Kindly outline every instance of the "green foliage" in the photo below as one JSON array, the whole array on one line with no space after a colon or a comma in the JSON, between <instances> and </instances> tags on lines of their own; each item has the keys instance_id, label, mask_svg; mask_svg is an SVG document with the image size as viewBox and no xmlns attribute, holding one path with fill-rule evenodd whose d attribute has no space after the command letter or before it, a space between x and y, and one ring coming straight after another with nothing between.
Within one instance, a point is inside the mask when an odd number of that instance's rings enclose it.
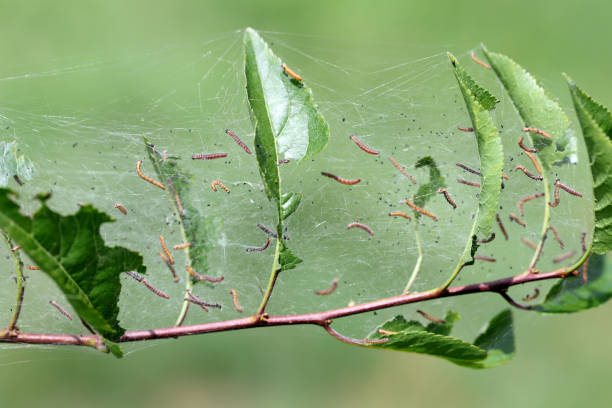
<instances>
[{"instance_id":1,"label":"green foliage","mask_svg":"<svg viewBox=\"0 0 612 408\"><path fill-rule=\"evenodd\" d=\"M107 247L100 235L100 228L103 223L112 222L112 218L89 205L83 205L75 215L63 216L51 210L46 204L49 195L40 195L36 198L42 203L40 209L31 217L21 214L19 205L10 197L16 194L9 189L0 189L0 227L10 235L11 239L21 247L43 272L47 274L55 281L79 316L108 341L117 341L124 332L117 319L119 309L117 304L121 288L120 275L123 271L135 270L143 274L146 269L141 255L121 247Z\"/></svg>"},{"instance_id":2,"label":"green foliage","mask_svg":"<svg viewBox=\"0 0 612 408\"><path fill-rule=\"evenodd\" d=\"M429 182L419 186L416 196L414 200L415 204L420 207L424 207L427 202L430 198L435 196L438 189L446 186L444 179L434 159L429 156L418 159L414 168L429 167ZM415 212L415 217L419 217L421 215L417 212Z\"/></svg>"},{"instance_id":3,"label":"green foliage","mask_svg":"<svg viewBox=\"0 0 612 408\"><path fill-rule=\"evenodd\" d=\"M15 140L11 142L0 141L0 187L6 187L10 179L14 177L18 180L31 180L34 169L34 166L30 159L23 155L18 155L17 143Z\"/></svg>"}]
</instances>

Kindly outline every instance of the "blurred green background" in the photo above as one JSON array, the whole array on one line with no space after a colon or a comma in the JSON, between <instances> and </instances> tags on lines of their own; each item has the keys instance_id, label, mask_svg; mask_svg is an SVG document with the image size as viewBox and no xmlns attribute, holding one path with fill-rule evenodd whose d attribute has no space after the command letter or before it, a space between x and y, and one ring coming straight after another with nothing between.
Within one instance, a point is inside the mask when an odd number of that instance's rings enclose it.
<instances>
[{"instance_id":1,"label":"blurred green background","mask_svg":"<svg viewBox=\"0 0 612 408\"><path fill-rule=\"evenodd\" d=\"M172 77L155 76L156 63L172 58L172 52L161 51L186 44L198 44L248 26L271 32L272 36L294 46L308 38L309 54L330 61L347 61L358 54L363 65L415 59L448 50L464 54L481 42L518 60L568 103L560 72L568 72L582 87L607 106L612 106L612 60L611 33L612 2L519 1L499 3L487 1L378 1L269 1L227 2L211 1L158 2L109 0L92 2L47 1L3 2L0 18L0 115L12 116L1 108L18 109L17 113L67 110L75 116L103 114L105 119L142 110L137 97L122 97L160 86L153 92L162 97ZM518 357L507 366L488 371L470 371L433 358L367 350L342 345L315 328L279 328L209 335L142 345L122 360L82 350L1 347L0 353L0 390L3 402L15 406L190 406L370 406L377 405L526 406L607 406L612 393L608 385L612 358L609 348L612 329L609 323L612 304L580 315L533 317L517 312ZM63 89L66 83L78 84L89 71L114 65L149 75L142 82L116 81L110 76L98 86L109 99L108 105L78 89ZM30 76L65 76L61 83L29 83ZM405 43L423 55L407 56L391 55ZM83 100L83 111L76 113L68 98ZM361 54L361 50L376 48L378 55ZM240 75L238 69L223 80ZM160 52L159 59L145 57ZM45 153L44 139L38 149Z\"/></svg>"}]
</instances>

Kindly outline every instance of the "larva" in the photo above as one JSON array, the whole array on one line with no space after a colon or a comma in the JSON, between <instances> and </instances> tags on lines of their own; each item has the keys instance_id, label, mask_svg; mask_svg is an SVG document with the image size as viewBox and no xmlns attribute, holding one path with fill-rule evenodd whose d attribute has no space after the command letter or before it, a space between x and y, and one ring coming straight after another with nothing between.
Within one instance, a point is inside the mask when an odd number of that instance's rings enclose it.
<instances>
[{"instance_id":1,"label":"larva","mask_svg":"<svg viewBox=\"0 0 612 408\"><path fill-rule=\"evenodd\" d=\"M525 151L528 152L533 153L537 153L537 150L535 149L531 149L526 147L523 143L524 138L522 137L521 137L518 142L519 147Z\"/></svg>"},{"instance_id":2,"label":"larva","mask_svg":"<svg viewBox=\"0 0 612 408\"><path fill-rule=\"evenodd\" d=\"M476 255L472 258L475 260L480 260L488 262L496 262L496 259L494 258L480 255Z\"/></svg>"},{"instance_id":3,"label":"larva","mask_svg":"<svg viewBox=\"0 0 612 408\"><path fill-rule=\"evenodd\" d=\"M18 251L18 250L22 248L19 246L13 246L15 247L11 248L11 251L14 252Z\"/></svg>"},{"instance_id":4,"label":"larva","mask_svg":"<svg viewBox=\"0 0 612 408\"><path fill-rule=\"evenodd\" d=\"M182 244L178 244L173 246L174 251L175 250L179 250L189 248L191 245L191 243L184 243Z\"/></svg>"},{"instance_id":5,"label":"larva","mask_svg":"<svg viewBox=\"0 0 612 408\"><path fill-rule=\"evenodd\" d=\"M450 196L448 192L445 188L439 188L436 193L443 194L447 202L455 209L457 208L457 206L455 202Z\"/></svg>"},{"instance_id":6,"label":"larva","mask_svg":"<svg viewBox=\"0 0 612 408\"><path fill-rule=\"evenodd\" d=\"M515 215L516 214L510 213L509 216L510 220L515 222L525 228L526 226L526 224Z\"/></svg>"},{"instance_id":7,"label":"larva","mask_svg":"<svg viewBox=\"0 0 612 408\"><path fill-rule=\"evenodd\" d=\"M165 243L165 241L162 235L160 235L159 238L161 246L170 263L173 264L175 263L173 258L168 249Z\"/></svg>"},{"instance_id":8,"label":"larva","mask_svg":"<svg viewBox=\"0 0 612 408\"><path fill-rule=\"evenodd\" d=\"M431 218L435 221L439 221L436 215L424 209L417 206L413 203L407 200L404 200L405 205L406 204L415 211Z\"/></svg>"},{"instance_id":9,"label":"larva","mask_svg":"<svg viewBox=\"0 0 612 408\"><path fill-rule=\"evenodd\" d=\"M432 316L421 310L417 310L417 314L418 313L426 319L436 323L445 324L446 324L446 321L443 319L436 318Z\"/></svg>"},{"instance_id":10,"label":"larva","mask_svg":"<svg viewBox=\"0 0 612 408\"><path fill-rule=\"evenodd\" d=\"M302 81L302 77L296 73L285 64L283 62L282 67L283 71L289 76L296 80L296 81L300 82Z\"/></svg>"},{"instance_id":11,"label":"larva","mask_svg":"<svg viewBox=\"0 0 612 408\"><path fill-rule=\"evenodd\" d=\"M476 182L472 182L464 179L457 179L456 181L459 183L464 184L469 186L478 187L478 188L481 186L480 183Z\"/></svg>"},{"instance_id":12,"label":"larva","mask_svg":"<svg viewBox=\"0 0 612 408\"><path fill-rule=\"evenodd\" d=\"M464 132L472 132L475 130L471 127L465 127L457 126L457 129Z\"/></svg>"},{"instance_id":13,"label":"larva","mask_svg":"<svg viewBox=\"0 0 612 408\"><path fill-rule=\"evenodd\" d=\"M524 127L522 130L523 132L527 132L536 133L546 138L551 139L552 137L547 133L540 129L533 127Z\"/></svg>"},{"instance_id":14,"label":"larva","mask_svg":"<svg viewBox=\"0 0 612 408\"><path fill-rule=\"evenodd\" d=\"M164 190L166 189L166 186L147 176L141 171L142 160L138 160L137 162L136 169L139 176L144 180L150 183L151 184L156 186Z\"/></svg>"},{"instance_id":15,"label":"larva","mask_svg":"<svg viewBox=\"0 0 612 408\"><path fill-rule=\"evenodd\" d=\"M349 185L353 185L358 183L362 180L360 178L354 179L344 179L337 176L331 173L327 172L321 172L322 175L333 179L337 181L342 184Z\"/></svg>"},{"instance_id":16,"label":"larva","mask_svg":"<svg viewBox=\"0 0 612 408\"><path fill-rule=\"evenodd\" d=\"M473 61L487 69L491 69L491 66L483 61L477 58L474 51L472 51L471 54L471 58Z\"/></svg>"},{"instance_id":17,"label":"larva","mask_svg":"<svg viewBox=\"0 0 612 408\"><path fill-rule=\"evenodd\" d=\"M281 164L285 164L290 163L290 159L279 159L278 162L279 166Z\"/></svg>"},{"instance_id":18,"label":"larva","mask_svg":"<svg viewBox=\"0 0 612 408\"><path fill-rule=\"evenodd\" d=\"M542 171L540 166L538 162L534 156L533 155L533 154L527 151L525 151L525 155L527 155L529 159L530 159L536 170L539 174L542 174Z\"/></svg>"},{"instance_id":19,"label":"larva","mask_svg":"<svg viewBox=\"0 0 612 408\"><path fill-rule=\"evenodd\" d=\"M499 227L505 238L505 240L508 240L509 238L508 234L504 226L500 217L499 216L497 213L495 217Z\"/></svg>"},{"instance_id":20,"label":"larva","mask_svg":"<svg viewBox=\"0 0 612 408\"><path fill-rule=\"evenodd\" d=\"M383 330L385 329L379 329L378 332L382 335L391 336L389 335L394 335L398 334L398 332Z\"/></svg>"},{"instance_id":21,"label":"larva","mask_svg":"<svg viewBox=\"0 0 612 408\"><path fill-rule=\"evenodd\" d=\"M114 206L114 208L116 208L122 213L125 215L127 215L127 211L125 207L122 205L118 203L117 202Z\"/></svg>"},{"instance_id":22,"label":"larva","mask_svg":"<svg viewBox=\"0 0 612 408\"><path fill-rule=\"evenodd\" d=\"M536 244L527 238L526 237L522 237L521 239L523 243L524 243L528 246L533 250L535 251L537 248L537 244Z\"/></svg>"},{"instance_id":23,"label":"larva","mask_svg":"<svg viewBox=\"0 0 612 408\"><path fill-rule=\"evenodd\" d=\"M405 170L405 168L398 163L394 158L390 156L389 159L393 165L395 167L405 176L411 180L413 184L417 184L417 180Z\"/></svg>"},{"instance_id":24,"label":"larva","mask_svg":"<svg viewBox=\"0 0 612 408\"><path fill-rule=\"evenodd\" d=\"M171 272L173 276L173 279L175 283L179 281L176 271L172 264L170 262L168 258L161 252L158 253L163 262L167 265L168 268Z\"/></svg>"},{"instance_id":25,"label":"larva","mask_svg":"<svg viewBox=\"0 0 612 408\"><path fill-rule=\"evenodd\" d=\"M543 180L543 177L541 176L537 176L528 171L525 167L521 165L517 165L514 169L514 171L520 170L531 179L539 181Z\"/></svg>"},{"instance_id":26,"label":"larva","mask_svg":"<svg viewBox=\"0 0 612 408\"><path fill-rule=\"evenodd\" d=\"M240 313L244 312L243 311L243 309L239 304L237 291L235 289L231 289L229 292L232 296L235 309Z\"/></svg>"},{"instance_id":27,"label":"larva","mask_svg":"<svg viewBox=\"0 0 612 408\"><path fill-rule=\"evenodd\" d=\"M219 180L215 180L211 182L211 187L214 192L218 191L217 190L216 186L218 186L224 190L225 192L229 194L230 192L230 190Z\"/></svg>"},{"instance_id":28,"label":"larva","mask_svg":"<svg viewBox=\"0 0 612 408\"><path fill-rule=\"evenodd\" d=\"M561 183L559 179L556 179L555 185L559 187L570 194L579 197L583 197L583 195L577 191Z\"/></svg>"},{"instance_id":29,"label":"larva","mask_svg":"<svg viewBox=\"0 0 612 408\"><path fill-rule=\"evenodd\" d=\"M68 312L64 309L56 302L52 300L48 302L58 310L61 314L67 318L72 321L73 319L73 318L69 312Z\"/></svg>"},{"instance_id":30,"label":"larva","mask_svg":"<svg viewBox=\"0 0 612 408\"><path fill-rule=\"evenodd\" d=\"M549 226L547 230L549 230L553 231L554 234L556 239L559 244L561 249L564 249L564 243L562 240L558 231L553 225ZM584 249L584 252L586 252L586 249Z\"/></svg>"},{"instance_id":31,"label":"larva","mask_svg":"<svg viewBox=\"0 0 612 408\"><path fill-rule=\"evenodd\" d=\"M574 250L567 252L557 256L553 258L553 263L558 263L568 259L575 255L576 251Z\"/></svg>"},{"instance_id":32,"label":"larva","mask_svg":"<svg viewBox=\"0 0 612 408\"><path fill-rule=\"evenodd\" d=\"M392 216L400 216L410 220L411 218L411 216L403 212L399 211L393 211L395 212L391 212L387 215Z\"/></svg>"},{"instance_id":33,"label":"larva","mask_svg":"<svg viewBox=\"0 0 612 408\"><path fill-rule=\"evenodd\" d=\"M535 292L531 295L527 295L521 299L524 301L530 301L536 299L539 295L540 292L538 288L535 288L534 291Z\"/></svg>"},{"instance_id":34,"label":"larva","mask_svg":"<svg viewBox=\"0 0 612 408\"><path fill-rule=\"evenodd\" d=\"M274 238L278 238L278 236L277 234L266 227L259 223L257 225L258 229L259 228L264 232L270 236Z\"/></svg>"},{"instance_id":35,"label":"larva","mask_svg":"<svg viewBox=\"0 0 612 408\"><path fill-rule=\"evenodd\" d=\"M461 163L456 163L456 167L457 166L473 174L475 174L479 176L481 176L481 174L480 172L469 167Z\"/></svg>"},{"instance_id":36,"label":"larva","mask_svg":"<svg viewBox=\"0 0 612 408\"><path fill-rule=\"evenodd\" d=\"M267 241L263 246L259 247L248 247L246 248L246 252L258 252L263 251L269 247L271 240L269 235L267 238Z\"/></svg>"},{"instance_id":37,"label":"larva","mask_svg":"<svg viewBox=\"0 0 612 408\"><path fill-rule=\"evenodd\" d=\"M354 222L347 225L347 229L358 228L362 229L367 232L372 236L374 236L374 231L368 226L362 223L356 222Z\"/></svg>"},{"instance_id":38,"label":"larva","mask_svg":"<svg viewBox=\"0 0 612 408\"><path fill-rule=\"evenodd\" d=\"M26 265L26 268L29 270L36 271L40 270L40 267L32 265Z\"/></svg>"},{"instance_id":39,"label":"larva","mask_svg":"<svg viewBox=\"0 0 612 408\"><path fill-rule=\"evenodd\" d=\"M216 153L208 154L202 153L200 154L196 154L192 155L192 160L210 160L227 157L227 153Z\"/></svg>"},{"instance_id":40,"label":"larva","mask_svg":"<svg viewBox=\"0 0 612 408\"><path fill-rule=\"evenodd\" d=\"M333 293L336 289L338 285L339 279L335 277L332 281L331 285L328 289L322 290L315 290L314 293L321 296L329 295Z\"/></svg>"},{"instance_id":41,"label":"larva","mask_svg":"<svg viewBox=\"0 0 612 408\"><path fill-rule=\"evenodd\" d=\"M193 270L188 264L186 267L187 272L191 275L191 276L200 281L207 281L209 282L216 283L220 282L224 280L224 276L216 277L218 278L208 276L206 275L201 275Z\"/></svg>"},{"instance_id":42,"label":"larva","mask_svg":"<svg viewBox=\"0 0 612 408\"><path fill-rule=\"evenodd\" d=\"M207 307L217 308L221 310L222 309L222 305L218 303L208 303L201 300L195 295L193 294L191 290L187 290L187 292L186 292L188 296L189 297L184 299L201 307L205 310L208 311Z\"/></svg>"},{"instance_id":43,"label":"larva","mask_svg":"<svg viewBox=\"0 0 612 408\"><path fill-rule=\"evenodd\" d=\"M165 293L151 285L142 275L134 271L127 271L125 273L129 276L131 277L135 280L141 283L146 287L152 292L161 297L169 300L169 296Z\"/></svg>"},{"instance_id":44,"label":"larva","mask_svg":"<svg viewBox=\"0 0 612 408\"><path fill-rule=\"evenodd\" d=\"M374 155L378 155L379 153L380 152L367 146L359 139L355 136L354 135L350 135L349 137L352 141L356 143L359 148L365 152Z\"/></svg>"},{"instance_id":45,"label":"larva","mask_svg":"<svg viewBox=\"0 0 612 408\"><path fill-rule=\"evenodd\" d=\"M166 164L167 162L167 150L163 150L162 155L162 160L163 164Z\"/></svg>"},{"instance_id":46,"label":"larva","mask_svg":"<svg viewBox=\"0 0 612 408\"><path fill-rule=\"evenodd\" d=\"M228 135L248 154L252 154L250 149L242 141L235 133L228 129L226 129L225 132Z\"/></svg>"},{"instance_id":47,"label":"larva","mask_svg":"<svg viewBox=\"0 0 612 408\"><path fill-rule=\"evenodd\" d=\"M485 243L489 243L493 241L495 239L496 235L493 231L488 238L478 239L478 243L482 243L481 244Z\"/></svg>"},{"instance_id":48,"label":"larva","mask_svg":"<svg viewBox=\"0 0 612 408\"><path fill-rule=\"evenodd\" d=\"M550 203L548 203L551 208L553 208L559 205L560 201L559 191L560 187L555 182L554 199L555 199L554 203L548 202Z\"/></svg>"},{"instance_id":49,"label":"larva","mask_svg":"<svg viewBox=\"0 0 612 408\"><path fill-rule=\"evenodd\" d=\"M168 184L171 188L178 208L179 214L181 217L184 213L180 198L175 188L174 184L170 178L168 178L167 181Z\"/></svg>"},{"instance_id":50,"label":"larva","mask_svg":"<svg viewBox=\"0 0 612 408\"><path fill-rule=\"evenodd\" d=\"M542 193L536 193L524 197L519 200L518 203L518 209L521 216L524 216L524 212L523 207L524 203L544 196L546 194Z\"/></svg>"}]
</instances>

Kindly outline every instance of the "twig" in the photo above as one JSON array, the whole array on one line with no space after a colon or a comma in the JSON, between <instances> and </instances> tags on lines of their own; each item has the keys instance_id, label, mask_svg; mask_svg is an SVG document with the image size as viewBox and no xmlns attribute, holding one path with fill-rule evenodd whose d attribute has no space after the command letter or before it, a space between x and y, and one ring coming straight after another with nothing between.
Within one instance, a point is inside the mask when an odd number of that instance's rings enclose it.
<instances>
[{"instance_id":1,"label":"twig","mask_svg":"<svg viewBox=\"0 0 612 408\"><path fill-rule=\"evenodd\" d=\"M526 310L528 311L532 309L532 307L528 306L522 305L516 302L508 295L507 290L502 290L497 292L505 300L512 306L522 310Z\"/></svg>"},{"instance_id":2,"label":"twig","mask_svg":"<svg viewBox=\"0 0 612 408\"><path fill-rule=\"evenodd\" d=\"M327 332L335 338L342 342L349 344L361 346L365 346L366 347L372 344L379 344L386 343L390 339L370 340L366 339L362 340L352 338L342 335L333 329L329 325L325 325L324 328Z\"/></svg>"},{"instance_id":3,"label":"twig","mask_svg":"<svg viewBox=\"0 0 612 408\"><path fill-rule=\"evenodd\" d=\"M12 315L8 325L9 332L19 331L17 324L22 308L25 291L25 278L23 274L23 266L24 266L17 248L9 237L4 231L0 230L0 234L8 247L11 251L11 256L13 259L15 267L17 288L16 289L16 300Z\"/></svg>"}]
</instances>

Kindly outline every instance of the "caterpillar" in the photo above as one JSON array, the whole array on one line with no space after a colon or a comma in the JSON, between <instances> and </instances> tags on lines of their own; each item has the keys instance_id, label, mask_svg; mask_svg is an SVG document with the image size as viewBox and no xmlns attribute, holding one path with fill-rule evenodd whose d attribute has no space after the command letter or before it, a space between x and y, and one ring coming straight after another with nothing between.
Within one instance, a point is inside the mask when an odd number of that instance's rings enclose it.
<instances>
[{"instance_id":1,"label":"caterpillar","mask_svg":"<svg viewBox=\"0 0 612 408\"><path fill-rule=\"evenodd\" d=\"M169 296L167 294L151 285L142 275L134 271L127 271L125 273L129 276L131 277L135 280L141 283L150 290L150 291L159 296L166 299L169 299Z\"/></svg>"},{"instance_id":2,"label":"caterpillar","mask_svg":"<svg viewBox=\"0 0 612 408\"><path fill-rule=\"evenodd\" d=\"M258 229L259 228L264 232L270 236L274 238L278 238L278 236L277 234L266 227L259 223L257 225Z\"/></svg>"},{"instance_id":3,"label":"caterpillar","mask_svg":"<svg viewBox=\"0 0 612 408\"><path fill-rule=\"evenodd\" d=\"M520 148L527 152L533 153L537 153L537 150L535 149L531 149L524 146L523 142L524 138L522 137L519 138L518 144Z\"/></svg>"},{"instance_id":4,"label":"caterpillar","mask_svg":"<svg viewBox=\"0 0 612 408\"><path fill-rule=\"evenodd\" d=\"M40 267L32 265L26 265L26 268L29 270L35 271L40 270Z\"/></svg>"},{"instance_id":5,"label":"caterpillar","mask_svg":"<svg viewBox=\"0 0 612 408\"><path fill-rule=\"evenodd\" d=\"M331 285L328 289L322 290L316 290L313 292L317 295L323 296L332 294L336 289L338 285L339 279L335 277L332 281Z\"/></svg>"},{"instance_id":6,"label":"caterpillar","mask_svg":"<svg viewBox=\"0 0 612 408\"><path fill-rule=\"evenodd\" d=\"M561 249L564 249L564 243L562 240L558 231L553 225L549 226L547 230L552 230L558 243L559 243ZM586 252L586 249L584 249L584 252ZM583 248L585 248L584 245Z\"/></svg>"},{"instance_id":7,"label":"caterpillar","mask_svg":"<svg viewBox=\"0 0 612 408\"><path fill-rule=\"evenodd\" d=\"M282 67L283 71L289 76L296 80L296 81L300 82L302 81L302 77L296 73L285 64L283 62Z\"/></svg>"},{"instance_id":8,"label":"caterpillar","mask_svg":"<svg viewBox=\"0 0 612 408\"><path fill-rule=\"evenodd\" d=\"M359 148L365 152L374 155L378 155L379 151L373 149L367 146L359 139L355 136L354 135L350 135L349 137L352 141L356 143Z\"/></svg>"},{"instance_id":9,"label":"caterpillar","mask_svg":"<svg viewBox=\"0 0 612 408\"><path fill-rule=\"evenodd\" d=\"M281 164L285 164L290 163L290 159L279 159L278 162L279 166Z\"/></svg>"},{"instance_id":10,"label":"caterpillar","mask_svg":"<svg viewBox=\"0 0 612 408\"><path fill-rule=\"evenodd\" d=\"M240 313L244 312L243 311L243 309L239 304L237 291L235 289L231 289L229 292L232 296L235 309Z\"/></svg>"},{"instance_id":11,"label":"caterpillar","mask_svg":"<svg viewBox=\"0 0 612 408\"><path fill-rule=\"evenodd\" d=\"M189 248L191 245L191 243L184 243L182 244L178 244L173 246L174 251L175 250L179 250Z\"/></svg>"},{"instance_id":12,"label":"caterpillar","mask_svg":"<svg viewBox=\"0 0 612 408\"><path fill-rule=\"evenodd\" d=\"M496 262L496 259L494 258L480 255L476 255L472 257L474 258L472 259L476 260L480 260L488 262Z\"/></svg>"},{"instance_id":13,"label":"caterpillar","mask_svg":"<svg viewBox=\"0 0 612 408\"><path fill-rule=\"evenodd\" d=\"M481 174L480 172L469 167L461 163L456 163L456 167L457 166L471 173L475 174L479 176L481 176Z\"/></svg>"},{"instance_id":14,"label":"caterpillar","mask_svg":"<svg viewBox=\"0 0 612 408\"><path fill-rule=\"evenodd\" d=\"M523 207L524 203L544 196L546 194L542 193L536 193L524 197L519 200L518 203L518 209L521 216L524 216L524 212Z\"/></svg>"},{"instance_id":15,"label":"caterpillar","mask_svg":"<svg viewBox=\"0 0 612 408\"><path fill-rule=\"evenodd\" d=\"M164 190L166 189L166 186L147 176L141 171L142 160L138 160L137 162L136 169L139 176L144 180Z\"/></svg>"},{"instance_id":16,"label":"caterpillar","mask_svg":"<svg viewBox=\"0 0 612 408\"><path fill-rule=\"evenodd\" d=\"M530 301L536 299L539 295L540 292L538 288L535 288L534 291L535 292L531 295L527 295L521 299L524 301Z\"/></svg>"},{"instance_id":17,"label":"caterpillar","mask_svg":"<svg viewBox=\"0 0 612 408\"><path fill-rule=\"evenodd\" d=\"M457 129L464 132L472 132L475 130L471 127L465 127L457 126Z\"/></svg>"},{"instance_id":18,"label":"caterpillar","mask_svg":"<svg viewBox=\"0 0 612 408\"><path fill-rule=\"evenodd\" d=\"M481 244L485 243L489 243L493 241L495 239L496 235L493 231L488 238L478 239L478 243L482 243Z\"/></svg>"},{"instance_id":19,"label":"caterpillar","mask_svg":"<svg viewBox=\"0 0 612 408\"><path fill-rule=\"evenodd\" d=\"M536 133L546 138L551 139L553 138L549 135L549 134L542 130L534 127L526 127L522 128L523 133L524 132Z\"/></svg>"},{"instance_id":20,"label":"caterpillar","mask_svg":"<svg viewBox=\"0 0 612 408\"><path fill-rule=\"evenodd\" d=\"M407 200L404 200L405 205L406 204L415 211L431 218L435 221L439 221L436 215L424 209L417 206L413 203Z\"/></svg>"},{"instance_id":21,"label":"caterpillar","mask_svg":"<svg viewBox=\"0 0 612 408\"><path fill-rule=\"evenodd\" d=\"M509 238L508 234L504 226L500 217L499 216L497 213L495 217L499 227L503 234L505 238L505 240L508 240Z\"/></svg>"},{"instance_id":22,"label":"caterpillar","mask_svg":"<svg viewBox=\"0 0 612 408\"><path fill-rule=\"evenodd\" d=\"M426 319L431 321L435 323L445 324L447 323L446 320L437 318L434 317L421 310L417 310L417 314L418 313Z\"/></svg>"},{"instance_id":23,"label":"caterpillar","mask_svg":"<svg viewBox=\"0 0 612 408\"><path fill-rule=\"evenodd\" d=\"M220 282L224 280L224 276L216 277L212 277L205 275L201 275L193 270L188 264L186 267L187 272L191 275L191 276L200 281L204 280L209 282L216 283Z\"/></svg>"},{"instance_id":24,"label":"caterpillar","mask_svg":"<svg viewBox=\"0 0 612 408\"><path fill-rule=\"evenodd\" d=\"M163 164L166 164L167 162L167 150L163 150L162 155L162 160Z\"/></svg>"},{"instance_id":25,"label":"caterpillar","mask_svg":"<svg viewBox=\"0 0 612 408\"><path fill-rule=\"evenodd\" d=\"M417 184L417 180L404 169L404 167L399 164L393 157L389 156L389 159L394 166L395 167L405 176L411 180L413 184Z\"/></svg>"},{"instance_id":26,"label":"caterpillar","mask_svg":"<svg viewBox=\"0 0 612 408\"><path fill-rule=\"evenodd\" d=\"M455 209L457 208L457 206L455 202L450 196L448 192L445 188L439 188L436 193L443 194L447 202Z\"/></svg>"},{"instance_id":27,"label":"caterpillar","mask_svg":"<svg viewBox=\"0 0 612 408\"><path fill-rule=\"evenodd\" d=\"M208 154L203 153L199 154L196 154L192 155L192 160L202 160L202 159L206 160L210 160L227 157L227 153L216 153Z\"/></svg>"},{"instance_id":28,"label":"caterpillar","mask_svg":"<svg viewBox=\"0 0 612 408\"><path fill-rule=\"evenodd\" d=\"M11 250L13 253L19 250L20 249L22 248L19 246L13 246L15 247L11 248Z\"/></svg>"},{"instance_id":29,"label":"caterpillar","mask_svg":"<svg viewBox=\"0 0 612 408\"><path fill-rule=\"evenodd\" d=\"M555 199L554 203L548 202L550 203L548 203L551 208L553 208L559 205L560 201L560 198L559 193L560 187L555 182L554 199Z\"/></svg>"},{"instance_id":30,"label":"caterpillar","mask_svg":"<svg viewBox=\"0 0 612 408\"><path fill-rule=\"evenodd\" d=\"M391 212L387 215L392 216L400 216L410 220L411 218L411 216L403 212L399 211L393 211L395 212Z\"/></svg>"},{"instance_id":31,"label":"caterpillar","mask_svg":"<svg viewBox=\"0 0 612 408\"><path fill-rule=\"evenodd\" d=\"M583 195L577 191L561 183L559 179L556 179L555 185L559 187L570 194L579 197L583 198Z\"/></svg>"},{"instance_id":32,"label":"caterpillar","mask_svg":"<svg viewBox=\"0 0 612 408\"><path fill-rule=\"evenodd\" d=\"M230 191L220 180L215 180L211 182L211 187L214 192L218 191L217 190L216 186L218 185L221 188L227 193L228 193L229 195Z\"/></svg>"},{"instance_id":33,"label":"caterpillar","mask_svg":"<svg viewBox=\"0 0 612 408\"><path fill-rule=\"evenodd\" d=\"M235 133L228 129L226 129L225 132L228 135L248 154L252 154L251 150L242 141Z\"/></svg>"},{"instance_id":34,"label":"caterpillar","mask_svg":"<svg viewBox=\"0 0 612 408\"><path fill-rule=\"evenodd\" d=\"M175 263L173 258L168 249L165 243L165 241L162 235L160 235L159 238L161 246L170 263L173 264Z\"/></svg>"},{"instance_id":35,"label":"caterpillar","mask_svg":"<svg viewBox=\"0 0 612 408\"><path fill-rule=\"evenodd\" d=\"M553 258L553 263L558 263L570 258L575 255L576 251L574 250L567 252L557 256Z\"/></svg>"},{"instance_id":36,"label":"caterpillar","mask_svg":"<svg viewBox=\"0 0 612 408\"><path fill-rule=\"evenodd\" d=\"M208 303L201 300L195 295L193 294L191 290L187 290L187 293L188 297L184 299L201 307L205 310L208 311L207 307L217 308L221 310L222 309L222 305L218 303Z\"/></svg>"},{"instance_id":37,"label":"caterpillar","mask_svg":"<svg viewBox=\"0 0 612 408\"><path fill-rule=\"evenodd\" d=\"M478 188L481 186L480 183L476 182L472 182L464 179L457 179L456 181L459 183L464 184L469 186L478 187Z\"/></svg>"},{"instance_id":38,"label":"caterpillar","mask_svg":"<svg viewBox=\"0 0 612 408\"><path fill-rule=\"evenodd\" d=\"M269 235L267 238L267 241L263 246L259 247L248 247L246 248L246 252L258 252L263 251L269 247L271 240Z\"/></svg>"},{"instance_id":39,"label":"caterpillar","mask_svg":"<svg viewBox=\"0 0 612 408\"><path fill-rule=\"evenodd\" d=\"M472 51L471 54L471 58L473 61L487 69L491 69L491 66L483 61L477 58L474 51Z\"/></svg>"},{"instance_id":40,"label":"caterpillar","mask_svg":"<svg viewBox=\"0 0 612 408\"><path fill-rule=\"evenodd\" d=\"M542 171L540 166L538 162L534 156L533 155L533 154L527 151L525 151L525 155L527 155L529 159L530 159L536 170L539 174L542 174Z\"/></svg>"},{"instance_id":41,"label":"caterpillar","mask_svg":"<svg viewBox=\"0 0 612 408\"><path fill-rule=\"evenodd\" d=\"M534 180L540 181L544 179L543 178L542 176L537 176L528 171L525 167L521 165L517 165L514 169L514 171L521 170L525 175Z\"/></svg>"},{"instance_id":42,"label":"caterpillar","mask_svg":"<svg viewBox=\"0 0 612 408\"><path fill-rule=\"evenodd\" d=\"M388 335L386 336L394 335L398 334L398 332L383 330L385 329L379 329L378 332L382 335Z\"/></svg>"},{"instance_id":43,"label":"caterpillar","mask_svg":"<svg viewBox=\"0 0 612 408\"><path fill-rule=\"evenodd\" d=\"M342 184L349 185L353 185L358 183L362 180L360 178L354 179L344 179L337 176L331 173L327 172L321 172L322 175L333 179L337 181Z\"/></svg>"},{"instance_id":44,"label":"caterpillar","mask_svg":"<svg viewBox=\"0 0 612 408\"><path fill-rule=\"evenodd\" d=\"M176 189L175 188L174 184L170 178L168 178L167 181L168 185L171 187L173 194L175 198L175 201L177 205L179 213L180 216L184 215L184 211L182 206L181 201Z\"/></svg>"},{"instance_id":45,"label":"caterpillar","mask_svg":"<svg viewBox=\"0 0 612 408\"><path fill-rule=\"evenodd\" d=\"M368 226L364 224L356 222L354 222L347 225L347 229L351 229L356 227L362 229L367 232L372 236L374 236L374 231Z\"/></svg>"},{"instance_id":46,"label":"caterpillar","mask_svg":"<svg viewBox=\"0 0 612 408\"><path fill-rule=\"evenodd\" d=\"M122 205L118 203L117 202L114 206L114 208L116 208L122 213L125 215L127 215L127 211L125 207Z\"/></svg>"},{"instance_id":47,"label":"caterpillar","mask_svg":"<svg viewBox=\"0 0 612 408\"><path fill-rule=\"evenodd\" d=\"M73 318L69 312L68 312L64 309L56 302L52 300L48 302L57 309L61 314L67 318L72 321L73 319Z\"/></svg>"},{"instance_id":48,"label":"caterpillar","mask_svg":"<svg viewBox=\"0 0 612 408\"><path fill-rule=\"evenodd\" d=\"M179 281L176 271L172 264L171 264L169 260L162 252L158 252L159 255L162 260L166 264L168 268L171 272L173 276L173 279L175 283Z\"/></svg>"},{"instance_id":49,"label":"caterpillar","mask_svg":"<svg viewBox=\"0 0 612 408\"><path fill-rule=\"evenodd\" d=\"M509 216L510 220L515 222L525 228L526 226L526 224L515 215L516 214L510 213Z\"/></svg>"},{"instance_id":50,"label":"caterpillar","mask_svg":"<svg viewBox=\"0 0 612 408\"><path fill-rule=\"evenodd\" d=\"M524 238L521 238L522 242L524 243L531 248L531 249L535 251L537 249L537 245L533 242L527 238L526 237L522 237Z\"/></svg>"}]
</instances>

